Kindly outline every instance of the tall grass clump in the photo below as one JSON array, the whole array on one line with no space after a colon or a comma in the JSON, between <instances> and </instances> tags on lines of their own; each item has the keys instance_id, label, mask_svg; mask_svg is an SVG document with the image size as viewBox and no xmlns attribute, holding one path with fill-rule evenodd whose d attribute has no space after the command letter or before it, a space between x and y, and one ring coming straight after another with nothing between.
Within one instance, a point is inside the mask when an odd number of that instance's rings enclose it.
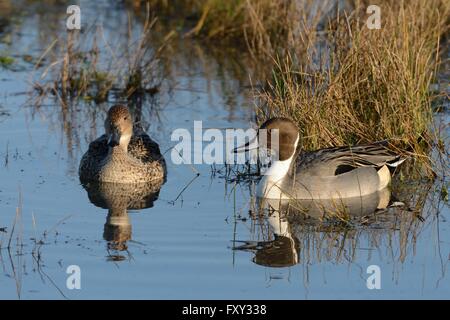
<instances>
[{"instance_id":1,"label":"tall grass clump","mask_svg":"<svg viewBox=\"0 0 450 320\"><path fill-rule=\"evenodd\" d=\"M260 121L275 116L286 116L297 122L304 138L302 142L304 150L339 145L347 145L389 139L391 146L398 151L415 155L423 163L429 163L429 149L438 139L431 131L432 117L432 101L434 97L429 89L438 68L442 37L449 31L449 2L442 0L421 1L417 0L404 1L384 0L379 5L381 9L381 29L369 29L366 25L367 18L366 9L368 5L356 0L353 8L338 11L329 19L322 39L316 36L297 37L292 47L277 55L271 78L263 90L258 90L256 95ZM310 28L309 33L318 33ZM315 39L308 42L303 39Z\"/></svg>"}]
</instances>

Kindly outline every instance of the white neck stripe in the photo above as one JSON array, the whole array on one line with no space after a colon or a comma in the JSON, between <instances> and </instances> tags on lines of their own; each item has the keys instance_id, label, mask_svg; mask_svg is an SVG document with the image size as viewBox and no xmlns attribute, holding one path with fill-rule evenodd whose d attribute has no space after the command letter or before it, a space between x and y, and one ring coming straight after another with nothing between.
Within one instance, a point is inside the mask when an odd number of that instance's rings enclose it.
<instances>
[{"instance_id":1,"label":"white neck stripe","mask_svg":"<svg viewBox=\"0 0 450 320\"><path fill-rule=\"evenodd\" d=\"M296 150L299 140L299 136L298 136L294 146L294 151L290 158L283 160L278 160L274 162L258 184L257 193L257 197L268 198L282 199L283 197L281 190L280 185L283 179L289 171L290 168L296 154L295 150Z\"/></svg>"}]
</instances>

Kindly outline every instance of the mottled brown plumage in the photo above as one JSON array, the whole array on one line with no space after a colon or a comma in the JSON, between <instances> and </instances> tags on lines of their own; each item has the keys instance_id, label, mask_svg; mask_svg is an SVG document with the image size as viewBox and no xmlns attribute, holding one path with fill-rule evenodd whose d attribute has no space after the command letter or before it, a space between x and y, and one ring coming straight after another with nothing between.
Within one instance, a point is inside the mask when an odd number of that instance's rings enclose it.
<instances>
[{"instance_id":1,"label":"mottled brown plumage","mask_svg":"<svg viewBox=\"0 0 450 320\"><path fill-rule=\"evenodd\" d=\"M91 143L88 150L81 159L79 170L79 175L82 182L94 181L118 183L137 183L154 182L159 180L164 181L166 176L166 165L157 143L150 138L147 134L138 128L133 129L133 125L129 111L125 106L114 106L109 110L105 124L105 134L100 137Z\"/></svg>"}]
</instances>

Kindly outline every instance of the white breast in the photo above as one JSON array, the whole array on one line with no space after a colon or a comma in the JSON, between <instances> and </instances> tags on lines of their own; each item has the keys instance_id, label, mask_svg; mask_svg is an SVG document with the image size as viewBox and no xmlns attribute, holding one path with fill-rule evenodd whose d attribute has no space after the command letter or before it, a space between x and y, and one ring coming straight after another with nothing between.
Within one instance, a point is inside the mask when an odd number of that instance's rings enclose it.
<instances>
[{"instance_id":1,"label":"white breast","mask_svg":"<svg viewBox=\"0 0 450 320\"><path fill-rule=\"evenodd\" d=\"M290 198L287 194L283 193L281 188L282 182L289 170L292 162L296 153L294 152L291 157L286 160L281 161L281 160L274 161L263 177L258 184L257 189L257 197L271 199L288 199ZM296 150L299 141L299 137L298 135L294 146L294 150Z\"/></svg>"},{"instance_id":2,"label":"white breast","mask_svg":"<svg viewBox=\"0 0 450 320\"><path fill-rule=\"evenodd\" d=\"M281 184L286 175L287 174L293 159L293 155L292 157L286 160L282 161L275 161L265 174L258 184L257 189L257 196L262 198L277 199L290 199L287 195L282 192L281 188Z\"/></svg>"}]
</instances>

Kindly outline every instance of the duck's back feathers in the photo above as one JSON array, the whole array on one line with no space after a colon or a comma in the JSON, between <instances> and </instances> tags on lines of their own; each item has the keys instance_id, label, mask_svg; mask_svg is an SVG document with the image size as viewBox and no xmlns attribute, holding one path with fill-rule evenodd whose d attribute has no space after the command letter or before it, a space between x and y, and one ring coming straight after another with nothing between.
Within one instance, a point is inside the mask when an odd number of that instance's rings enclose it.
<instances>
[{"instance_id":1,"label":"duck's back feathers","mask_svg":"<svg viewBox=\"0 0 450 320\"><path fill-rule=\"evenodd\" d=\"M397 164L403 161L400 156L387 149L384 141L372 144L347 147L337 147L317 150L317 151L298 154L286 176L278 183L280 188L289 198L304 199L321 199L357 197L367 195L385 188L390 182L391 175L387 167L392 164Z\"/></svg>"},{"instance_id":2,"label":"duck's back feathers","mask_svg":"<svg viewBox=\"0 0 450 320\"><path fill-rule=\"evenodd\" d=\"M132 136L130 143L128 147L128 153L135 158L145 163L153 161L165 161L160 151L159 145L153 140L145 133L140 133L142 134Z\"/></svg>"},{"instance_id":3,"label":"duck's back feathers","mask_svg":"<svg viewBox=\"0 0 450 320\"><path fill-rule=\"evenodd\" d=\"M299 156L296 165L296 171L309 175L324 176L332 176L345 173L360 167L367 167L380 168L385 165L396 166L405 160L385 147L387 142L383 141L365 145L350 146L327 148L312 152L305 153Z\"/></svg>"}]
</instances>

